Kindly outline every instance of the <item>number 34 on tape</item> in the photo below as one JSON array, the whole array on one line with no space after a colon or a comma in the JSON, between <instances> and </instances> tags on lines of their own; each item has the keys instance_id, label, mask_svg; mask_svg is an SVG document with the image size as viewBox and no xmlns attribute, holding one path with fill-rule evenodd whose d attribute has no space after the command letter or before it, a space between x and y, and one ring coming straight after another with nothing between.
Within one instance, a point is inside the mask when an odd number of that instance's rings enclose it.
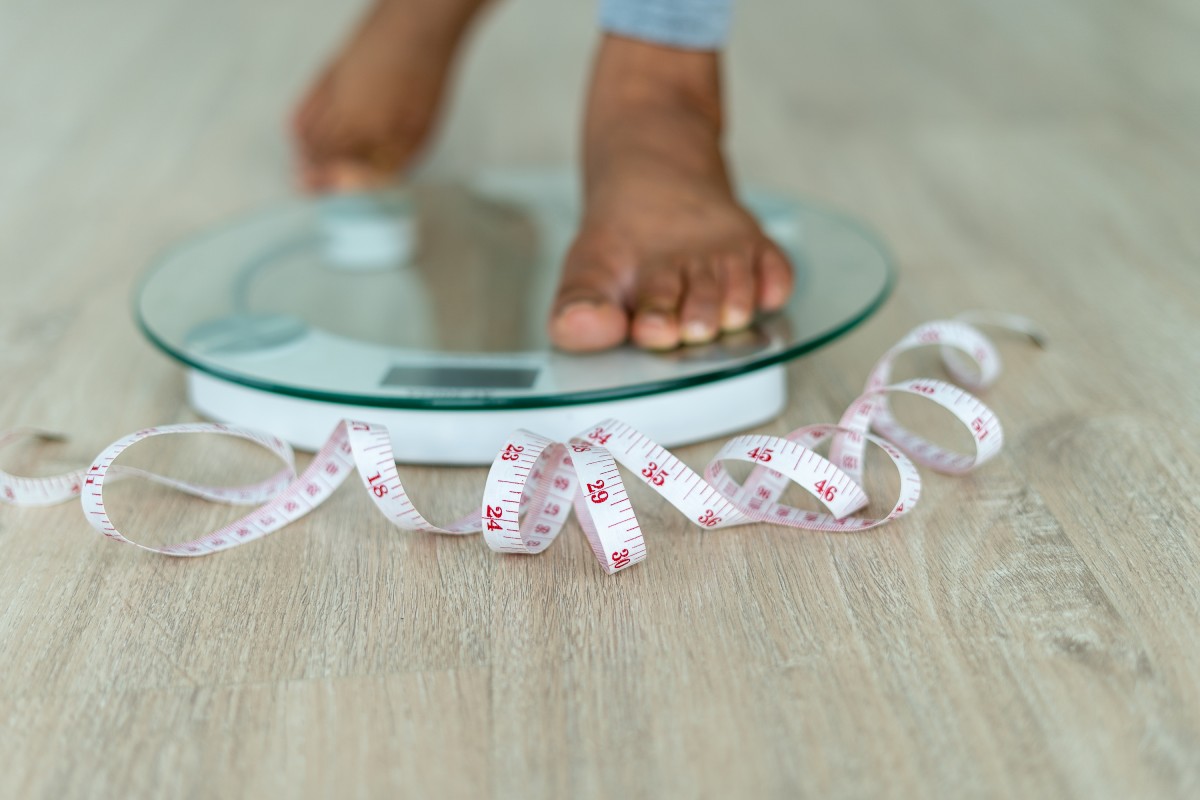
<instances>
[{"instance_id":1,"label":"number 34 on tape","mask_svg":"<svg viewBox=\"0 0 1200 800\"><path fill-rule=\"evenodd\" d=\"M975 312L953 319L922 324L894 345L871 370L864 393L852 402L838 423L808 425L783 436L739 436L727 441L701 475L641 433L618 420L605 420L563 443L521 429L512 434L492 464L478 508L441 528L427 521L414 506L399 479L388 430L381 425L347 420L340 423L305 471L297 476L291 448L279 439L256 431L215 424L184 424L138 430L107 447L87 469L49 478L23 478L0 471L0 502L20 506L50 505L79 497L86 519L103 535L118 542L138 544L115 528L104 505L104 486L113 480L141 477L208 500L255 507L239 520L191 541L162 547L137 546L170 556L198 556L228 549L270 534L314 510L355 473L381 514L403 530L462 535L481 532L489 547L503 553L538 554L550 546L573 510L601 567L611 574L644 560L647 548L620 470L659 494L700 529L715 529L760 522L808 530L855 531L872 528L911 512L919 498L921 482L916 463L950 474L965 474L993 457L1001 448L1004 432L991 410L973 395L951 383L929 379L891 381L895 360L910 349L937 346L947 371L961 384L977 391L993 383L1001 370L996 347L971 323L993 325L1027 335L1041 345L1041 336L1029 321L1013 315ZM235 487L206 486L116 464L121 454L135 443L157 436L202 433L236 437L265 447L284 463L282 471L259 483ZM972 434L974 453L962 454L945 449L905 429L890 412L889 397L898 394L915 395L943 407ZM879 446L900 473L899 495L889 513L879 518L855 515L869 502L862 485L866 444ZM778 502L793 482L811 494L826 511L807 511ZM736 481L724 466L734 460L753 465L745 481ZM47 436L29 431L0 432L0 448L24 436ZM828 442L828 457L815 452Z\"/></svg>"}]
</instances>

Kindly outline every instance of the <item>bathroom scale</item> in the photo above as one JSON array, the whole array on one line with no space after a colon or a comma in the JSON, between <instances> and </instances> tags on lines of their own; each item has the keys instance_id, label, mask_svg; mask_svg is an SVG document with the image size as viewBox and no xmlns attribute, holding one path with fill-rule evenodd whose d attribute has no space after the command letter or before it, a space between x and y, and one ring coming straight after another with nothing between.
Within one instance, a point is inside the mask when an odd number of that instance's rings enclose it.
<instances>
[{"instance_id":1,"label":"bathroom scale","mask_svg":"<svg viewBox=\"0 0 1200 800\"><path fill-rule=\"evenodd\" d=\"M298 200L216 227L172 248L149 270L135 296L138 325L156 346L186 367L190 403L199 414L217 421L267 431L306 451L319 448L339 421L348 418L387 425L402 463L489 464L511 430L523 427L563 441L597 420L617 417L669 448L743 430L775 418L787 401L786 363L846 333L872 314L888 295L892 280L891 260L879 239L858 220L776 192L751 189L742 198L770 236L787 251L796 270L795 289L788 306L710 344L649 353L630 346L584 356L556 351L547 340L546 323L563 257L579 224L580 189L574 178L558 171L490 171L468 179L419 182L388 192Z\"/></svg>"}]
</instances>

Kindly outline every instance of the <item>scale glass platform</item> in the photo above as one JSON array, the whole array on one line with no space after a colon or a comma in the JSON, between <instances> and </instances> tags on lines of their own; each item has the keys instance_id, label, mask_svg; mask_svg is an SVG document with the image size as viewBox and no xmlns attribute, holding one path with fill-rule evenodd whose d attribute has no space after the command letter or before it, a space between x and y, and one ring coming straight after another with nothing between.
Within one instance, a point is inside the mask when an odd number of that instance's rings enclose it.
<instances>
[{"instance_id":1,"label":"scale glass platform","mask_svg":"<svg viewBox=\"0 0 1200 800\"><path fill-rule=\"evenodd\" d=\"M788 251L796 270L796 289L787 308L710 344L657 353L626 347L598 354L570 355L551 348L545 326L562 258L578 225L578 186L569 176L555 172L511 171L486 173L470 181L412 184L402 192L296 201L201 234L165 254L144 279L135 301L138 322L153 343L188 367L189 399L198 413L216 420L272 432L302 449L316 450L343 417L387 424L398 459L409 463L482 464L493 460L507 434L520 426L563 439L607 417L618 417L668 447L740 431L773 419L787 402L785 362L841 336L869 316L886 298L893 275L886 251L875 236L851 218L773 193L751 190L742 197L770 235Z\"/></svg>"}]
</instances>

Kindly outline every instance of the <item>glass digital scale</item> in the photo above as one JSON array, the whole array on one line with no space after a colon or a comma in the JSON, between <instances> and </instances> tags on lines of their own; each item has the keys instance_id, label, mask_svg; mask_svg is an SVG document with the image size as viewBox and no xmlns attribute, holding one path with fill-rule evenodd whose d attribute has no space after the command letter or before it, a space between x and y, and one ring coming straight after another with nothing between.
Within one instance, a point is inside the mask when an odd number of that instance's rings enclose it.
<instances>
[{"instance_id":1,"label":"glass digital scale","mask_svg":"<svg viewBox=\"0 0 1200 800\"><path fill-rule=\"evenodd\" d=\"M545 327L560 264L579 221L578 185L562 172L488 172L471 181L413 184L400 193L300 200L207 232L167 252L146 276L135 299L138 322L153 344L188 367L189 400L198 413L216 420L271 432L301 449L318 449L339 420L350 417L387 425L398 460L413 464L484 464L492 461L509 432L522 427L563 440L596 421L616 416L667 447L699 441L762 424L778 415L787 401L784 363L840 336L872 314L889 293L893 270L879 239L853 219L772 193L751 190L743 198L771 236L789 252L798 276L788 308L711 344L655 354L628 347L597 354L570 355L551 348Z\"/></svg>"}]
</instances>

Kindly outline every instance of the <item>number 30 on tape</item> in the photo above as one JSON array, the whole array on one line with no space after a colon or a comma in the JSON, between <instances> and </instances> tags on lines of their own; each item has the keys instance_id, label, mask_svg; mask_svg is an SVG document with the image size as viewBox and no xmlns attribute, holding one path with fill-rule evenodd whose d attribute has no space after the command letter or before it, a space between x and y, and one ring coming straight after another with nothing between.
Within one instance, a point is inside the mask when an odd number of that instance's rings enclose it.
<instances>
[{"instance_id":1,"label":"number 30 on tape","mask_svg":"<svg viewBox=\"0 0 1200 800\"><path fill-rule=\"evenodd\" d=\"M646 545L621 472L651 488L700 529L717 529L758 522L811 530L854 531L875 527L913 511L922 483L915 464L958 475L980 466L1000 450L1004 433L994 413L976 397L950 383L929 379L891 381L892 366L901 354L919 347L938 346L946 369L959 383L976 390L989 386L1000 374L1000 359L993 344L970 323L993 325L1028 335L1041 345L1041 336L1029 321L1012 315L977 312L918 326L888 351L872 369L864 393L852 402L838 423L804 426L785 436L739 436L727 441L701 476L643 434L616 420L605 420L563 443L521 429L511 435L493 463L478 508L441 528L429 522L415 508L399 479L388 430L381 425L347 420L340 423L304 472L297 476L291 448L275 436L218 424L185 424L143 429L108 446L87 469L49 478L23 478L0 471L0 502L20 506L50 505L79 497L87 520L105 537L171 556L200 556L234 547L272 533L314 510L354 473L384 517L403 530L459 535L481 532L493 551L536 555L550 546L573 510L602 568L611 575L646 558ZM104 505L104 486L113 480L141 477L208 500L256 507L239 520L191 541L162 547L142 546L117 530ZM236 437L262 446L283 462L283 469L263 482L237 487L212 487L184 481L116 464L120 455L135 443L157 436L203 433ZM905 429L890 412L889 397L900 393L918 396L943 407L972 434L975 452L963 454L944 449ZM869 501L862 485L866 444L878 445L899 471L900 493L890 512L879 518L855 516ZM797 484L818 500L825 512L804 511L778 501L790 484ZM753 465L745 481L736 481L724 466L734 460ZM0 434L0 448L24 436L48 436L20 430ZM829 442L829 456L819 455L815 449Z\"/></svg>"}]
</instances>

